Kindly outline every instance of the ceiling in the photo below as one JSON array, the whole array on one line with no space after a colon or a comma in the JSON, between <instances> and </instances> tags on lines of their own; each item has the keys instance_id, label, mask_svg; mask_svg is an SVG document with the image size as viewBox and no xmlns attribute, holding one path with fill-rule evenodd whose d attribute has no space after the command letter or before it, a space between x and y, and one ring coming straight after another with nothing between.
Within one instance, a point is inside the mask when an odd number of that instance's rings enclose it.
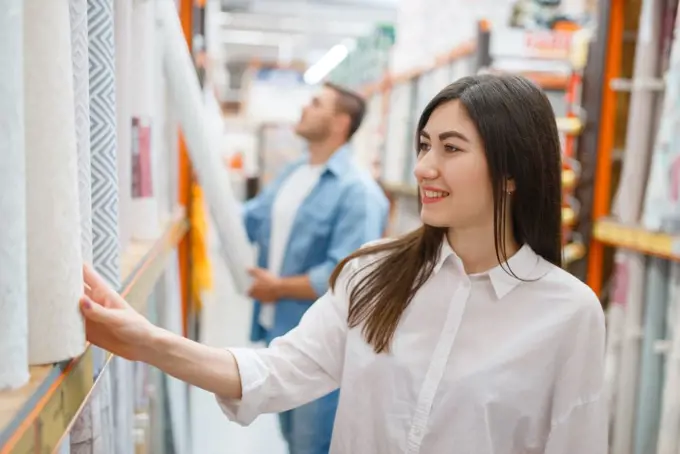
<instances>
[{"instance_id":1,"label":"ceiling","mask_svg":"<svg viewBox=\"0 0 680 454\"><path fill-rule=\"evenodd\" d=\"M222 54L226 62L234 65L256 59L263 61L303 61L311 65L327 52L330 48L346 39L360 37L371 33L377 23L384 22L393 23L396 18L396 8L399 0L221 0L221 10L215 20L215 28L219 27L219 39L222 45Z\"/></svg>"}]
</instances>

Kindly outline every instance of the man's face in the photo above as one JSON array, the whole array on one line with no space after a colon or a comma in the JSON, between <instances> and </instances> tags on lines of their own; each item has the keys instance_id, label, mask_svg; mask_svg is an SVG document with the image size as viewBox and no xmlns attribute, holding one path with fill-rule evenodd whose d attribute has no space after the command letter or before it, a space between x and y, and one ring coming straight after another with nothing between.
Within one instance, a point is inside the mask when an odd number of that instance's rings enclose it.
<instances>
[{"instance_id":1,"label":"man's face","mask_svg":"<svg viewBox=\"0 0 680 454\"><path fill-rule=\"evenodd\" d=\"M301 117L295 129L296 133L301 137L310 142L317 142L326 139L330 133L336 113L336 101L337 95L335 91L327 87L323 87L312 99L310 103L303 109Z\"/></svg>"}]
</instances>

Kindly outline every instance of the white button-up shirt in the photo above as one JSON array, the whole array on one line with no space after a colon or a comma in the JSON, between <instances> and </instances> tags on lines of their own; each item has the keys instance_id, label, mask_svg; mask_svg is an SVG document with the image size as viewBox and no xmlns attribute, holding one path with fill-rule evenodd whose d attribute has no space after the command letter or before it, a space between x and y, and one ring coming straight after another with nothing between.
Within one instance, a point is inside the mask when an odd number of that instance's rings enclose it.
<instances>
[{"instance_id":1,"label":"white button-up shirt","mask_svg":"<svg viewBox=\"0 0 680 454\"><path fill-rule=\"evenodd\" d=\"M541 259L525 244L508 262L510 269L524 281L507 274L500 266L478 275L466 275L461 262L445 241L436 268L403 314L389 353L376 354L363 338L360 327L348 329L348 277L374 259L366 257L351 261L343 272L334 292L330 291L310 307L297 328L273 342L269 349L233 349L242 379L243 397L239 401L217 398L228 418L247 425L261 413L280 412L304 404L340 387L340 397L330 454L605 454L607 450L607 414L602 393L605 332L604 315L598 299L588 287L567 272Z\"/></svg>"}]
</instances>

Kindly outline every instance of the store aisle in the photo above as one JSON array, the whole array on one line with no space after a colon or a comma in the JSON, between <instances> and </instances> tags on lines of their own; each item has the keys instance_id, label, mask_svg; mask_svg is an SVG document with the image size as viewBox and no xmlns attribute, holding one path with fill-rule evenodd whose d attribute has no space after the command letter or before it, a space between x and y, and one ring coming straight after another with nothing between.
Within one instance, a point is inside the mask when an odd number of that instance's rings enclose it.
<instances>
[{"instance_id":1,"label":"store aisle","mask_svg":"<svg viewBox=\"0 0 680 454\"><path fill-rule=\"evenodd\" d=\"M244 428L227 420L219 408L213 395L199 389L191 388L192 437L193 447L191 454L285 454L286 450L278 426L278 421L275 415L264 415L257 419L251 426ZM252 307L248 300L234 294L229 274L224 263L218 255L217 244L211 246L211 256L215 284L213 294L206 298L202 319L201 342L215 346L248 346L249 329ZM211 231L210 241L216 241L216 235Z\"/></svg>"}]
</instances>

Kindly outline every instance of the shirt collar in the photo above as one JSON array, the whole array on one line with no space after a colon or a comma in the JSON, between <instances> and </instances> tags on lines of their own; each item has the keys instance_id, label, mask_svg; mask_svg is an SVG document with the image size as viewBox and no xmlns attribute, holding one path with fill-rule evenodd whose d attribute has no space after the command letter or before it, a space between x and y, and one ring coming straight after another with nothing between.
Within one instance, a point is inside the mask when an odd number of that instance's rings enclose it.
<instances>
[{"instance_id":1,"label":"shirt collar","mask_svg":"<svg viewBox=\"0 0 680 454\"><path fill-rule=\"evenodd\" d=\"M329 159L326 164L326 169L332 173L337 176L342 175L346 173L351 164L353 155L352 148L349 144L346 144L337 149Z\"/></svg>"},{"instance_id":2,"label":"shirt collar","mask_svg":"<svg viewBox=\"0 0 680 454\"><path fill-rule=\"evenodd\" d=\"M538 256L528 244L524 244L520 249L501 266L500 264L493 268L481 274L487 274L490 279L496 295L499 299L503 297L524 281L538 279L547 273L549 267L543 266L546 262L539 256ZM438 259L434 268L434 273L438 273L446 260L450 258L456 262L456 267L464 274L464 269L461 260L451 248L446 238L444 238Z\"/></svg>"}]
</instances>

